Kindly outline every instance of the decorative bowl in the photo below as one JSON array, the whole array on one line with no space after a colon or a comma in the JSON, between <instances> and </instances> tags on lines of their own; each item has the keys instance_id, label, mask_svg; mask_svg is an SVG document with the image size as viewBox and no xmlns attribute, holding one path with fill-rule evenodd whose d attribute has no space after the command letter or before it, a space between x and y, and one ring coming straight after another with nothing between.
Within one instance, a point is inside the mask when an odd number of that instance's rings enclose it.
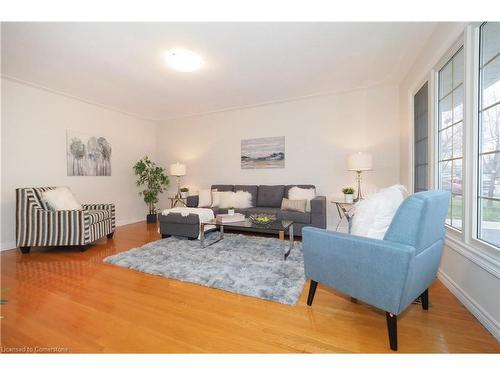
<instances>
[{"instance_id":1,"label":"decorative bowl","mask_svg":"<svg viewBox=\"0 0 500 375\"><path fill-rule=\"evenodd\" d=\"M271 223L277 219L278 218L274 215L266 214L256 214L248 216L253 223L260 225L267 225Z\"/></svg>"}]
</instances>

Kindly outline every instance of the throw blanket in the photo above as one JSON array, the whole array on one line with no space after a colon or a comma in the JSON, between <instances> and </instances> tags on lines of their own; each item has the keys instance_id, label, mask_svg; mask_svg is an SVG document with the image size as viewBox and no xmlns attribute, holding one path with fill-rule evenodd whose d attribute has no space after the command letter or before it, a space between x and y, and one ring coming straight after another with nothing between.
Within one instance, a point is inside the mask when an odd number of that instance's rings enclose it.
<instances>
[{"instance_id":1,"label":"throw blanket","mask_svg":"<svg viewBox=\"0 0 500 375\"><path fill-rule=\"evenodd\" d=\"M189 214L193 214L198 215L200 223L209 221L215 219L214 213L211 209L207 208L187 207L176 207L174 208L166 209L162 211L162 215L167 215L170 213L179 213L183 216L188 216ZM215 226L211 225L205 225L205 232L210 230L215 229ZM198 239L201 237L199 235Z\"/></svg>"}]
</instances>

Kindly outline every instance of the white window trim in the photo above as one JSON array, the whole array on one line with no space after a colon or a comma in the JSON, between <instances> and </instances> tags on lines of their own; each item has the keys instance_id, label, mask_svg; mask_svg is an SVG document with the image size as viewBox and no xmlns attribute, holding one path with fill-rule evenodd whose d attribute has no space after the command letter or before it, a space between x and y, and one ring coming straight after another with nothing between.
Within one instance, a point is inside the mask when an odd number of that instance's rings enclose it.
<instances>
[{"instance_id":1,"label":"white window trim","mask_svg":"<svg viewBox=\"0 0 500 375\"><path fill-rule=\"evenodd\" d=\"M470 232L465 238L465 242L469 245L478 249L487 256L492 256L498 258L500 252L500 248L486 242L478 238L478 205L477 199L479 182L478 169L479 158L478 154L479 142L479 91L480 87L479 80L479 50L480 46L479 31L482 22L470 24L466 29L467 50L465 70L467 81L470 86L470 90L467 90L464 98L467 110L468 130L471 134L468 134L466 139L471 140L466 142L471 156L468 161L473 164L469 166L469 170L473 173L474 179L467 179L467 183L472 184L469 204L470 220L467 224Z\"/></svg>"},{"instance_id":2,"label":"white window trim","mask_svg":"<svg viewBox=\"0 0 500 375\"><path fill-rule=\"evenodd\" d=\"M429 126L428 133L429 141L428 154L429 166L428 183L430 189L436 189L438 181L437 158L438 141L437 133L439 113L437 109L438 85L438 72L463 45L464 53L464 92L463 135L464 139L463 152L463 215L462 232L446 225L446 245L497 277L499 276L500 264L500 249L477 238L477 214L478 144L478 131L479 47L479 28L483 22L476 22L468 25L461 36L453 44L429 73L423 76L408 94L409 104L409 158L408 163L410 168L409 181L409 191L414 192L414 96L423 85L428 80L429 114Z\"/></svg>"},{"instance_id":3,"label":"white window trim","mask_svg":"<svg viewBox=\"0 0 500 375\"><path fill-rule=\"evenodd\" d=\"M439 72L462 47L465 49L465 31L453 44L434 67L431 72L431 88L430 93L432 98L431 103L430 134L432 134L432 141L428 142L432 151L431 168L430 173L432 176L432 182L429 187L437 190L439 178L438 161L439 156L437 151L439 146L438 144L439 112L437 107L437 103L439 96ZM465 226L467 225L466 218L465 202L468 191L463 184L462 187L462 209L462 231L447 225L446 224L447 235L453 238L463 240ZM465 161L467 157L465 147L462 148L462 171L463 181L467 179L467 175L466 171L467 165ZM466 113L464 106L463 121L463 129L467 127L465 120ZM466 143L465 132L463 132L463 147ZM464 94L466 91L466 83L464 78L463 84ZM464 57L465 60L465 52Z\"/></svg>"},{"instance_id":4,"label":"white window trim","mask_svg":"<svg viewBox=\"0 0 500 375\"><path fill-rule=\"evenodd\" d=\"M432 151L430 146L432 137L432 128L430 123L431 97L431 84L429 74L425 74L408 94L409 110L409 122L408 120L409 128L409 156L408 160L409 166L409 170L412 171L409 175L408 184L408 191L414 194L415 186L414 188L415 180L414 176L415 172L415 167L414 163L415 159L415 133L414 102L414 98L420 89L424 86L427 81L428 85L428 122L427 120L428 128L428 138L429 146L427 151L428 163L428 186L431 186L431 170L429 169L432 163Z\"/></svg>"}]
</instances>

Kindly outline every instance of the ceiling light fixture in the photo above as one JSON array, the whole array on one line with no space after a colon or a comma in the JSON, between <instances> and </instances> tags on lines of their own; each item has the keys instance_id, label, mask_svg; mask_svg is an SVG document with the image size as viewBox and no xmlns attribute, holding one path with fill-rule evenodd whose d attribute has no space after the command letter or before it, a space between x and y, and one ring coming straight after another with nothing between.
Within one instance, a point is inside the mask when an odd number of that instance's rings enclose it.
<instances>
[{"instance_id":1,"label":"ceiling light fixture","mask_svg":"<svg viewBox=\"0 0 500 375\"><path fill-rule=\"evenodd\" d=\"M203 59L197 54L192 51L185 49L173 49L165 52L165 59L168 65L173 69L183 72L191 72L199 69L203 64Z\"/></svg>"}]
</instances>

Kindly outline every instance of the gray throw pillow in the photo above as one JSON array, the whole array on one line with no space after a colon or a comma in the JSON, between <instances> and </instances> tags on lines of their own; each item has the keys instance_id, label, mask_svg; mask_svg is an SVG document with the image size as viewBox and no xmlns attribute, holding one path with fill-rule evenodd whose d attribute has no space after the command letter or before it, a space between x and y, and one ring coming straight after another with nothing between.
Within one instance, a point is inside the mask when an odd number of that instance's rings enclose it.
<instances>
[{"instance_id":1,"label":"gray throw pillow","mask_svg":"<svg viewBox=\"0 0 500 375\"><path fill-rule=\"evenodd\" d=\"M286 198L282 198L281 210L290 211L295 211L304 213L306 210L307 200L291 200Z\"/></svg>"}]
</instances>

